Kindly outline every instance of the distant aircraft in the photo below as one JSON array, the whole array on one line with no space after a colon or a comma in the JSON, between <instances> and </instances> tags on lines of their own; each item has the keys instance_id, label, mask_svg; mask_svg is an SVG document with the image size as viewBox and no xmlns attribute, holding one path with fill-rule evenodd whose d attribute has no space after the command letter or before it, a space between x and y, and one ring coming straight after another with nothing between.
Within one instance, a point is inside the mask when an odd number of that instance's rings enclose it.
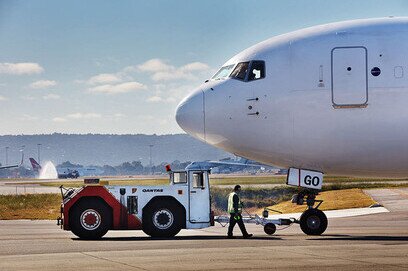
<instances>
[{"instance_id":1,"label":"distant aircraft","mask_svg":"<svg viewBox=\"0 0 408 271\"><path fill-rule=\"evenodd\" d=\"M16 168L20 166L21 165L9 165L7 166L0 166L0 171L1 169Z\"/></svg>"},{"instance_id":2,"label":"distant aircraft","mask_svg":"<svg viewBox=\"0 0 408 271\"><path fill-rule=\"evenodd\" d=\"M40 164L33 158L29 158L30 164L31 162L32 168L33 170L38 173L40 172L42 168Z\"/></svg>"},{"instance_id":3,"label":"distant aircraft","mask_svg":"<svg viewBox=\"0 0 408 271\"><path fill-rule=\"evenodd\" d=\"M320 190L323 180L323 173L344 176L408 177L408 66L405 58L408 54L408 18L389 18L355 20L316 26L277 36L248 48L227 61L214 76L196 89L178 105L175 118L183 130L202 141L237 155L266 164L289 169L287 182L292 185ZM299 200L307 196L311 204L315 202L313 192L303 191L297 195ZM319 212L320 222L324 224L324 219Z\"/></svg>"},{"instance_id":4,"label":"distant aircraft","mask_svg":"<svg viewBox=\"0 0 408 271\"><path fill-rule=\"evenodd\" d=\"M71 179L75 179L79 177L80 175L78 171L76 170L67 169L62 172L58 172L57 170L59 180L60 179L66 179L70 178ZM29 160L31 164L34 171L38 174L39 174L42 168L42 166L33 158L29 158Z\"/></svg>"},{"instance_id":5,"label":"distant aircraft","mask_svg":"<svg viewBox=\"0 0 408 271\"><path fill-rule=\"evenodd\" d=\"M17 168L23 165L24 159L24 147L26 146L23 146L21 150L20 150L22 155L21 159L20 164L11 165L1 166L0 165L0 170L2 169Z\"/></svg>"}]
</instances>

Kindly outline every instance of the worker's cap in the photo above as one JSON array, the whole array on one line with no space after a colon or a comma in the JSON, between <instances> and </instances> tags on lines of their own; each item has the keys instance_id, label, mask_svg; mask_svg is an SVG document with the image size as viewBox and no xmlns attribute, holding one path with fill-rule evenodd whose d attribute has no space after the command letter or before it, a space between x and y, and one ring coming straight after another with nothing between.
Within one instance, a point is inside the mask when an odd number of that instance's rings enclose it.
<instances>
[{"instance_id":1,"label":"worker's cap","mask_svg":"<svg viewBox=\"0 0 408 271\"><path fill-rule=\"evenodd\" d=\"M234 188L234 191L237 191L241 189L241 186L240 185L236 185Z\"/></svg>"}]
</instances>

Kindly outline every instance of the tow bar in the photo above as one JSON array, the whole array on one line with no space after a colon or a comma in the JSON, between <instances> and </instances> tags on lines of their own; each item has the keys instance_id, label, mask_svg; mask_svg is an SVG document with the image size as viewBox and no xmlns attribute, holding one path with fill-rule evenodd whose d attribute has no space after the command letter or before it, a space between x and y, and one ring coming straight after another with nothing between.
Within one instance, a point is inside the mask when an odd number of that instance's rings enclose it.
<instances>
[{"instance_id":1,"label":"tow bar","mask_svg":"<svg viewBox=\"0 0 408 271\"><path fill-rule=\"evenodd\" d=\"M251 224L262 225L264 228L264 232L269 235L273 235L277 230L276 226L289 226L294 223L299 223L298 219L293 218L285 219L268 219L269 211L280 213L280 212L269 208L265 208L262 214L263 217L261 217L256 214L254 216L250 214L244 209L249 216L243 216L242 218L243 222L247 224ZM224 227L229 224L230 217L223 215L221 216L215 216L214 221L219 223Z\"/></svg>"}]
</instances>

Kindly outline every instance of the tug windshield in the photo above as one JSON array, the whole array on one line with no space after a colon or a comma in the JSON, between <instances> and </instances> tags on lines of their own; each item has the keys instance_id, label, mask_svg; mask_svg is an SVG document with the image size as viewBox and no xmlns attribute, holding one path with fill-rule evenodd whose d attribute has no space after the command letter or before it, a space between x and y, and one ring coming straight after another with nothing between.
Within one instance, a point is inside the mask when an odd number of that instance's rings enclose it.
<instances>
[{"instance_id":1,"label":"tug windshield","mask_svg":"<svg viewBox=\"0 0 408 271\"><path fill-rule=\"evenodd\" d=\"M173 183L177 184L178 183L186 183L187 181L187 177L186 172L173 172Z\"/></svg>"}]
</instances>

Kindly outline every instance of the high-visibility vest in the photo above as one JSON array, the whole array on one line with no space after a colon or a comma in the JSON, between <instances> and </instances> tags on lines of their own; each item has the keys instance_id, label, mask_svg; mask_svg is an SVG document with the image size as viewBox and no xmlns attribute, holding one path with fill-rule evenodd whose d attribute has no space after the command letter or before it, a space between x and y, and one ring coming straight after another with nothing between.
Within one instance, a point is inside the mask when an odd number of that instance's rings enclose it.
<instances>
[{"instance_id":1,"label":"high-visibility vest","mask_svg":"<svg viewBox=\"0 0 408 271\"><path fill-rule=\"evenodd\" d=\"M233 192L229 194L228 201L228 210L227 210L229 214L234 213L235 213L235 211L233 205L233 199L234 195L237 195L235 194L237 193ZM242 211L242 205L240 200L239 198L238 205L238 213L241 213Z\"/></svg>"}]
</instances>

